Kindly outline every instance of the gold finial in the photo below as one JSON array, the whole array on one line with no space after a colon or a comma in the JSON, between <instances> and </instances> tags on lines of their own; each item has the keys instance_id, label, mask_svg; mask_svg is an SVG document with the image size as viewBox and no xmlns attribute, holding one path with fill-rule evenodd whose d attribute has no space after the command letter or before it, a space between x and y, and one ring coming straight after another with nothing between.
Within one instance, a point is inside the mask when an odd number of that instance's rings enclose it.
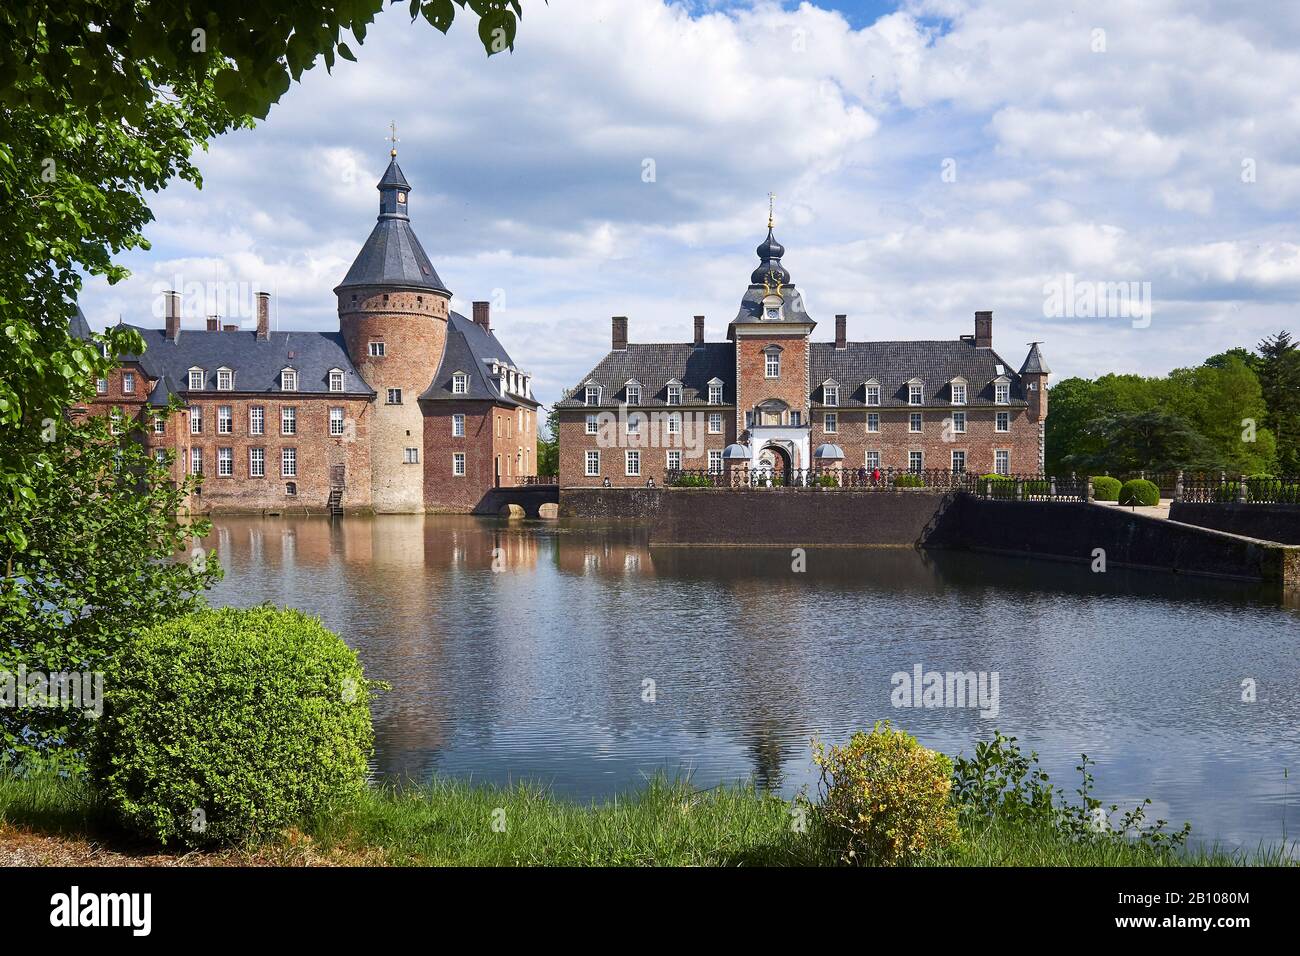
<instances>
[{"instance_id":1,"label":"gold finial","mask_svg":"<svg viewBox=\"0 0 1300 956\"><path fill-rule=\"evenodd\" d=\"M768 193L769 203L769 210L768 227L770 231L774 226L774 203L775 195L772 191Z\"/></svg>"},{"instance_id":2,"label":"gold finial","mask_svg":"<svg viewBox=\"0 0 1300 956\"><path fill-rule=\"evenodd\" d=\"M390 151L390 155L395 158L397 154L396 144L399 140L396 133L396 125L394 120L390 124L390 134L385 138L390 140L394 144Z\"/></svg>"}]
</instances>

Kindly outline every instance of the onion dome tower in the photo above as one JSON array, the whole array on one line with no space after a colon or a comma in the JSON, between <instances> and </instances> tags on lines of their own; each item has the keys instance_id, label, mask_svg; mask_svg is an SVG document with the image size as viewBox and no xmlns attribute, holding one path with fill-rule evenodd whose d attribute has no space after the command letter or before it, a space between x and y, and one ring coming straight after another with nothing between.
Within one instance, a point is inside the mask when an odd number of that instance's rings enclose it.
<instances>
[{"instance_id":1,"label":"onion dome tower","mask_svg":"<svg viewBox=\"0 0 1300 956\"><path fill-rule=\"evenodd\" d=\"M423 468L407 462L405 449L423 446L423 415L417 398L430 383L440 363L446 339L451 293L441 280L411 227L408 210L411 187L397 162L394 148L387 168L377 186L380 196L378 220L342 282L335 288L341 332L354 363L363 379L377 393L366 428L371 450L369 468L375 510L386 512L420 512L424 510Z\"/></svg>"}]
</instances>

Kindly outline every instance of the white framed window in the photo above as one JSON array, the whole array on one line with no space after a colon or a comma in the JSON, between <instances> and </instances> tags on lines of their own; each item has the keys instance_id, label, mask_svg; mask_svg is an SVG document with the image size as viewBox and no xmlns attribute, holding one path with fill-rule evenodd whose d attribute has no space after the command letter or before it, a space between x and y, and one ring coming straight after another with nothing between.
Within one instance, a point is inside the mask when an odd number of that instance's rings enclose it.
<instances>
[{"instance_id":1,"label":"white framed window","mask_svg":"<svg viewBox=\"0 0 1300 956\"><path fill-rule=\"evenodd\" d=\"M667 387L667 405L680 405L682 401L682 385L671 383Z\"/></svg>"},{"instance_id":2,"label":"white framed window","mask_svg":"<svg viewBox=\"0 0 1300 956\"><path fill-rule=\"evenodd\" d=\"M382 341L373 340L368 343L368 354L372 357L384 357L386 353L385 348L385 343Z\"/></svg>"},{"instance_id":3,"label":"white framed window","mask_svg":"<svg viewBox=\"0 0 1300 956\"><path fill-rule=\"evenodd\" d=\"M282 477L296 477L297 473L297 467L296 448L282 448Z\"/></svg>"},{"instance_id":4,"label":"white framed window","mask_svg":"<svg viewBox=\"0 0 1300 956\"><path fill-rule=\"evenodd\" d=\"M633 383L629 383L625 386L626 402L630 405L637 405L641 403L641 388L639 384Z\"/></svg>"},{"instance_id":5,"label":"white framed window","mask_svg":"<svg viewBox=\"0 0 1300 956\"><path fill-rule=\"evenodd\" d=\"M134 394L136 381L135 374L130 371L124 371L122 380L123 384L123 394Z\"/></svg>"},{"instance_id":6,"label":"white framed window","mask_svg":"<svg viewBox=\"0 0 1300 956\"><path fill-rule=\"evenodd\" d=\"M865 385L865 404L869 406L880 406L880 388L879 384L869 383Z\"/></svg>"},{"instance_id":7,"label":"white framed window","mask_svg":"<svg viewBox=\"0 0 1300 956\"><path fill-rule=\"evenodd\" d=\"M710 382L708 389L708 404L721 404L723 400L723 385L719 382Z\"/></svg>"},{"instance_id":8,"label":"white framed window","mask_svg":"<svg viewBox=\"0 0 1300 956\"><path fill-rule=\"evenodd\" d=\"M585 476L592 477L600 475L600 451L596 450L587 450L585 454Z\"/></svg>"},{"instance_id":9,"label":"white framed window","mask_svg":"<svg viewBox=\"0 0 1300 956\"><path fill-rule=\"evenodd\" d=\"M260 478L265 476L265 448L256 447L249 449L249 473L250 477Z\"/></svg>"},{"instance_id":10,"label":"white framed window","mask_svg":"<svg viewBox=\"0 0 1300 956\"><path fill-rule=\"evenodd\" d=\"M218 448L218 477L229 477L233 476L233 448L227 447Z\"/></svg>"},{"instance_id":11,"label":"white framed window","mask_svg":"<svg viewBox=\"0 0 1300 956\"><path fill-rule=\"evenodd\" d=\"M222 368L217 371L217 390L229 391L233 389L233 370L226 368Z\"/></svg>"},{"instance_id":12,"label":"white framed window","mask_svg":"<svg viewBox=\"0 0 1300 956\"><path fill-rule=\"evenodd\" d=\"M418 447L408 447L404 449L404 464L417 464L419 461L419 451Z\"/></svg>"},{"instance_id":13,"label":"white framed window","mask_svg":"<svg viewBox=\"0 0 1300 956\"><path fill-rule=\"evenodd\" d=\"M866 431L872 433L878 433L880 430L880 413L867 413L866 420Z\"/></svg>"},{"instance_id":14,"label":"white framed window","mask_svg":"<svg viewBox=\"0 0 1300 956\"><path fill-rule=\"evenodd\" d=\"M202 449L198 448L191 448L190 459L190 474L201 476L203 473L203 458Z\"/></svg>"},{"instance_id":15,"label":"white framed window","mask_svg":"<svg viewBox=\"0 0 1300 956\"><path fill-rule=\"evenodd\" d=\"M202 434L203 421L202 416L202 410L200 406L192 406L188 408L189 413L190 431L191 435L197 435Z\"/></svg>"},{"instance_id":16,"label":"white framed window","mask_svg":"<svg viewBox=\"0 0 1300 956\"><path fill-rule=\"evenodd\" d=\"M967 391L965 382L952 382L951 389L952 404L957 405L963 405L967 404Z\"/></svg>"},{"instance_id":17,"label":"white framed window","mask_svg":"<svg viewBox=\"0 0 1300 956\"><path fill-rule=\"evenodd\" d=\"M296 435L296 407L287 406L281 408L281 435Z\"/></svg>"},{"instance_id":18,"label":"white framed window","mask_svg":"<svg viewBox=\"0 0 1300 956\"><path fill-rule=\"evenodd\" d=\"M465 437L465 414L453 414L452 419L452 433L453 437Z\"/></svg>"},{"instance_id":19,"label":"white framed window","mask_svg":"<svg viewBox=\"0 0 1300 956\"><path fill-rule=\"evenodd\" d=\"M168 450L161 448L154 450L154 459L157 464L166 466Z\"/></svg>"},{"instance_id":20,"label":"white framed window","mask_svg":"<svg viewBox=\"0 0 1300 956\"><path fill-rule=\"evenodd\" d=\"M97 394L107 394L109 389L109 380L106 378L96 378L96 390Z\"/></svg>"},{"instance_id":21,"label":"white framed window","mask_svg":"<svg viewBox=\"0 0 1300 956\"><path fill-rule=\"evenodd\" d=\"M877 450L868 450L865 456L865 467L870 470L874 470L880 468L880 452Z\"/></svg>"},{"instance_id":22,"label":"white framed window","mask_svg":"<svg viewBox=\"0 0 1300 956\"><path fill-rule=\"evenodd\" d=\"M116 435L121 435L123 430L122 425L123 416L121 410L117 408L112 408L110 415L111 422L110 427L111 434Z\"/></svg>"},{"instance_id":23,"label":"white framed window","mask_svg":"<svg viewBox=\"0 0 1300 956\"><path fill-rule=\"evenodd\" d=\"M995 382L995 402L998 404L1009 404L1009 383L1005 382Z\"/></svg>"},{"instance_id":24,"label":"white framed window","mask_svg":"<svg viewBox=\"0 0 1300 956\"><path fill-rule=\"evenodd\" d=\"M722 450L716 449L710 449L708 452L708 470L710 474L721 474L723 470L723 454Z\"/></svg>"},{"instance_id":25,"label":"white framed window","mask_svg":"<svg viewBox=\"0 0 1300 956\"><path fill-rule=\"evenodd\" d=\"M344 372L337 370L332 370L329 374L329 390L332 392L342 392L344 389Z\"/></svg>"},{"instance_id":26,"label":"white framed window","mask_svg":"<svg viewBox=\"0 0 1300 956\"><path fill-rule=\"evenodd\" d=\"M345 428L344 409L341 407L331 407L329 410L329 435L337 437L343 435Z\"/></svg>"},{"instance_id":27,"label":"white framed window","mask_svg":"<svg viewBox=\"0 0 1300 956\"><path fill-rule=\"evenodd\" d=\"M286 368L281 372L281 389L284 391L296 391L298 387L298 376L296 371L292 369Z\"/></svg>"},{"instance_id":28,"label":"white framed window","mask_svg":"<svg viewBox=\"0 0 1300 956\"><path fill-rule=\"evenodd\" d=\"M1009 475L1010 471L1009 466L1009 450L995 450L994 454L995 458L995 473L1001 475Z\"/></svg>"},{"instance_id":29,"label":"white framed window","mask_svg":"<svg viewBox=\"0 0 1300 956\"><path fill-rule=\"evenodd\" d=\"M466 455L462 452L458 452L452 454L452 474L456 477L464 477L466 473Z\"/></svg>"},{"instance_id":30,"label":"white framed window","mask_svg":"<svg viewBox=\"0 0 1300 956\"><path fill-rule=\"evenodd\" d=\"M584 397L584 401L586 405L597 405L600 401L600 386L588 384L585 388Z\"/></svg>"},{"instance_id":31,"label":"white framed window","mask_svg":"<svg viewBox=\"0 0 1300 956\"><path fill-rule=\"evenodd\" d=\"M721 413L715 412L709 414L707 429L710 434L721 434L723 425L723 417Z\"/></svg>"},{"instance_id":32,"label":"white framed window","mask_svg":"<svg viewBox=\"0 0 1300 956\"><path fill-rule=\"evenodd\" d=\"M190 390L202 390L204 385L204 371L199 368L191 368L188 373L189 387Z\"/></svg>"},{"instance_id":33,"label":"white framed window","mask_svg":"<svg viewBox=\"0 0 1300 956\"><path fill-rule=\"evenodd\" d=\"M780 378L780 367L781 369L780 353L775 351L765 352L765 378L772 379Z\"/></svg>"},{"instance_id":34,"label":"white framed window","mask_svg":"<svg viewBox=\"0 0 1300 956\"><path fill-rule=\"evenodd\" d=\"M593 435L598 433L598 417L593 414L587 414L585 421L585 434Z\"/></svg>"},{"instance_id":35,"label":"white framed window","mask_svg":"<svg viewBox=\"0 0 1300 956\"><path fill-rule=\"evenodd\" d=\"M923 429L923 414L919 412L914 412L909 414L909 432L914 433L920 433Z\"/></svg>"},{"instance_id":36,"label":"white framed window","mask_svg":"<svg viewBox=\"0 0 1300 956\"><path fill-rule=\"evenodd\" d=\"M166 431L166 418L161 414L154 417L152 429L155 435L163 435Z\"/></svg>"},{"instance_id":37,"label":"white framed window","mask_svg":"<svg viewBox=\"0 0 1300 956\"><path fill-rule=\"evenodd\" d=\"M954 434L966 434L966 412L953 412L951 417L953 430Z\"/></svg>"},{"instance_id":38,"label":"white framed window","mask_svg":"<svg viewBox=\"0 0 1300 956\"><path fill-rule=\"evenodd\" d=\"M402 405L402 389L398 388L388 388L386 391L386 404L391 405Z\"/></svg>"},{"instance_id":39,"label":"white framed window","mask_svg":"<svg viewBox=\"0 0 1300 956\"><path fill-rule=\"evenodd\" d=\"M666 432L670 435L680 435L682 431L682 420L680 415L676 413L670 413L666 419Z\"/></svg>"},{"instance_id":40,"label":"white framed window","mask_svg":"<svg viewBox=\"0 0 1300 956\"><path fill-rule=\"evenodd\" d=\"M953 450L951 453L951 472L958 474L965 473L966 467L966 452L963 450Z\"/></svg>"},{"instance_id":41,"label":"white framed window","mask_svg":"<svg viewBox=\"0 0 1300 956\"><path fill-rule=\"evenodd\" d=\"M923 405L923 383L916 381L911 381L908 386L908 403L911 405Z\"/></svg>"},{"instance_id":42,"label":"white framed window","mask_svg":"<svg viewBox=\"0 0 1300 956\"><path fill-rule=\"evenodd\" d=\"M233 430L233 426L232 407L227 405L218 406L217 413L217 428L218 434L232 434Z\"/></svg>"},{"instance_id":43,"label":"white framed window","mask_svg":"<svg viewBox=\"0 0 1300 956\"><path fill-rule=\"evenodd\" d=\"M641 473L641 458L639 450L627 450L625 453L625 475L629 477L639 477Z\"/></svg>"},{"instance_id":44,"label":"white framed window","mask_svg":"<svg viewBox=\"0 0 1300 956\"><path fill-rule=\"evenodd\" d=\"M249 411L249 431L250 435L260 435L264 434L265 424L265 411L263 406L250 406Z\"/></svg>"},{"instance_id":45,"label":"white framed window","mask_svg":"<svg viewBox=\"0 0 1300 956\"><path fill-rule=\"evenodd\" d=\"M642 415L636 414L629 414L626 419L626 428L627 434L639 434Z\"/></svg>"},{"instance_id":46,"label":"white framed window","mask_svg":"<svg viewBox=\"0 0 1300 956\"><path fill-rule=\"evenodd\" d=\"M1001 411L996 413L995 431L999 432L1009 432L1010 418L1010 413Z\"/></svg>"},{"instance_id":47,"label":"white framed window","mask_svg":"<svg viewBox=\"0 0 1300 956\"><path fill-rule=\"evenodd\" d=\"M468 394L469 376L463 372L458 372L453 375L452 386L452 390L453 394Z\"/></svg>"},{"instance_id":48,"label":"white framed window","mask_svg":"<svg viewBox=\"0 0 1300 956\"><path fill-rule=\"evenodd\" d=\"M838 385L823 385L824 399L824 404L828 406L838 406L839 393L839 389Z\"/></svg>"},{"instance_id":49,"label":"white framed window","mask_svg":"<svg viewBox=\"0 0 1300 956\"><path fill-rule=\"evenodd\" d=\"M682 452L679 450L670 450L666 452L666 467L669 471L680 470L682 463Z\"/></svg>"},{"instance_id":50,"label":"white framed window","mask_svg":"<svg viewBox=\"0 0 1300 956\"><path fill-rule=\"evenodd\" d=\"M837 413L826 413L824 417L823 431L829 434L837 433L838 419Z\"/></svg>"},{"instance_id":51,"label":"white framed window","mask_svg":"<svg viewBox=\"0 0 1300 956\"><path fill-rule=\"evenodd\" d=\"M909 470L913 472L921 472L924 467L924 454L922 451L914 450L909 452Z\"/></svg>"}]
</instances>

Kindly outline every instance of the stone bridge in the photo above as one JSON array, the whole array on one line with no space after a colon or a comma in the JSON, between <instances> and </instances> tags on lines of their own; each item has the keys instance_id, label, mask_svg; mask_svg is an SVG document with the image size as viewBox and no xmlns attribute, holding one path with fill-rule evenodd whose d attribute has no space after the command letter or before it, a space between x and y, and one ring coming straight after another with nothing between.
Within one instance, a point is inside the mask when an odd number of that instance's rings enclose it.
<instances>
[{"instance_id":1,"label":"stone bridge","mask_svg":"<svg viewBox=\"0 0 1300 956\"><path fill-rule=\"evenodd\" d=\"M558 484L529 484L513 486L507 485L498 486L487 492L472 512L479 515L497 515L502 517L557 518L559 495Z\"/></svg>"}]
</instances>

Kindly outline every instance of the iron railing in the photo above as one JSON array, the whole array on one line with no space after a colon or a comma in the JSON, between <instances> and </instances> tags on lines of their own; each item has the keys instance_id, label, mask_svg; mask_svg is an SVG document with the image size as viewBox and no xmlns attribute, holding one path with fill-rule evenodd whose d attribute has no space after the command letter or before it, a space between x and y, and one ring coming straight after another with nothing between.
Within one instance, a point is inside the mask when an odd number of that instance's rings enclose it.
<instances>
[{"instance_id":1,"label":"iron railing","mask_svg":"<svg viewBox=\"0 0 1300 956\"><path fill-rule=\"evenodd\" d=\"M1174 500L1192 503L1217 503L1300 504L1300 477L1234 476L1222 472L1215 474L1201 474L1181 475L1180 488Z\"/></svg>"},{"instance_id":2,"label":"iron railing","mask_svg":"<svg viewBox=\"0 0 1300 956\"><path fill-rule=\"evenodd\" d=\"M537 475L535 476L499 476L496 483L496 487L513 487L547 485L558 485L558 475Z\"/></svg>"}]
</instances>

